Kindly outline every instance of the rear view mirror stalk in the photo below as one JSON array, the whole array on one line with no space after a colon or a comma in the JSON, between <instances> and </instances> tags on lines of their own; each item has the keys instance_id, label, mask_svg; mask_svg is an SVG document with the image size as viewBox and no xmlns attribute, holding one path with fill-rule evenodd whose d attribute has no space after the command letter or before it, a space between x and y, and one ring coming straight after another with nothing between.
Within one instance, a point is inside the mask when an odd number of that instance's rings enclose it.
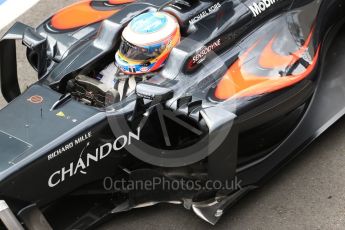
<instances>
[{"instance_id":1,"label":"rear view mirror stalk","mask_svg":"<svg viewBox=\"0 0 345 230\"><path fill-rule=\"evenodd\" d=\"M19 87L17 71L16 48L16 40L22 40L25 30L30 27L22 23L17 22L13 25L5 35L1 38L0 43L0 80L1 90L4 97L7 102L11 102L14 99L21 94L20 87Z\"/></svg>"},{"instance_id":2,"label":"rear view mirror stalk","mask_svg":"<svg viewBox=\"0 0 345 230\"><path fill-rule=\"evenodd\" d=\"M1 90L4 97L7 102L10 102L21 94L21 93L18 81L17 69L16 48L16 44L15 40L2 40L0 43L0 78Z\"/></svg>"},{"instance_id":3,"label":"rear view mirror stalk","mask_svg":"<svg viewBox=\"0 0 345 230\"><path fill-rule=\"evenodd\" d=\"M2 38L0 41L0 78L1 90L3 95L7 102L10 102L21 94L18 79L17 68L16 45L16 40L23 40L23 44L30 50L36 54L35 66L38 73L38 78L42 77L46 70L47 62L47 56L46 52L47 40L30 27L24 24L20 23L15 23L10 29Z\"/></svg>"}]
</instances>

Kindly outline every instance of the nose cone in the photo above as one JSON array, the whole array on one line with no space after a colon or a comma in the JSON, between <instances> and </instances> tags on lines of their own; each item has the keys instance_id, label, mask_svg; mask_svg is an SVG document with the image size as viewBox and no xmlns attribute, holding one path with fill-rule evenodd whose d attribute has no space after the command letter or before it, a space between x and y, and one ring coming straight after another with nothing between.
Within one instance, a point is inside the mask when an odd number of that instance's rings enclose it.
<instances>
[{"instance_id":1,"label":"nose cone","mask_svg":"<svg viewBox=\"0 0 345 230\"><path fill-rule=\"evenodd\" d=\"M43 149L49 153L48 146L62 136L78 126L87 119L96 115L98 111L73 101L68 102L58 110L51 111L50 109L56 101L58 101L61 95L47 88L37 85L33 85L24 93L17 98L0 111L0 173L26 159L30 161L35 158L34 153Z\"/></svg>"},{"instance_id":2,"label":"nose cone","mask_svg":"<svg viewBox=\"0 0 345 230\"><path fill-rule=\"evenodd\" d=\"M5 170L9 168L10 166L14 164L13 162L14 160L32 147L32 145L26 142L8 134L2 131L0 131L0 172Z\"/></svg>"}]
</instances>

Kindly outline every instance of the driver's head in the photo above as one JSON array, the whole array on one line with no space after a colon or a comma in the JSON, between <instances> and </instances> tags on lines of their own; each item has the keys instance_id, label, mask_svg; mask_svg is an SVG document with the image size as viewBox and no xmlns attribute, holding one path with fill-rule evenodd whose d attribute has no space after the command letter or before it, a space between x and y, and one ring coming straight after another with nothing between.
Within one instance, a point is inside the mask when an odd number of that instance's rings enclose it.
<instances>
[{"instance_id":1,"label":"driver's head","mask_svg":"<svg viewBox=\"0 0 345 230\"><path fill-rule=\"evenodd\" d=\"M118 52L116 53L115 60L116 65L121 69L121 71L127 74L142 74L156 71L164 65L171 51L180 41L180 28L178 23L174 17L167 13L163 12L148 12L135 17L123 31L121 44Z\"/></svg>"}]
</instances>

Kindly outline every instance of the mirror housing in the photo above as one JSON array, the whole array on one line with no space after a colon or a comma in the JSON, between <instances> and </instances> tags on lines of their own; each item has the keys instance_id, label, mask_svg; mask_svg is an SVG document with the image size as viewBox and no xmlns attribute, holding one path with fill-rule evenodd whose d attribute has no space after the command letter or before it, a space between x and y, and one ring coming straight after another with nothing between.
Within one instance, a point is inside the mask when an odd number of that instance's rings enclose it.
<instances>
[{"instance_id":1,"label":"mirror housing","mask_svg":"<svg viewBox=\"0 0 345 230\"><path fill-rule=\"evenodd\" d=\"M165 102L173 98L174 94L173 90L172 89L161 86L146 82L142 82L142 83L137 84L136 89L136 93L138 97L154 101L157 103Z\"/></svg>"}]
</instances>

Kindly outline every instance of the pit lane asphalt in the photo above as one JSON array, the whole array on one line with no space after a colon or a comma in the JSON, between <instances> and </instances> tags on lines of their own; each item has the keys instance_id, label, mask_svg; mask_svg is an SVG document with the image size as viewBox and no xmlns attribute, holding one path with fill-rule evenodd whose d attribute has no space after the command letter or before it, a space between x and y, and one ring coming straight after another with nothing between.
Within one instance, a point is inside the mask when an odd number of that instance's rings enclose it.
<instances>
[{"instance_id":1,"label":"pit lane asphalt","mask_svg":"<svg viewBox=\"0 0 345 230\"><path fill-rule=\"evenodd\" d=\"M225 214L217 225L213 227L198 218L190 211L184 210L182 206L166 205L161 205L132 211L128 213L116 215L112 221L100 228L104 230L117 229L130 230L139 229L143 230L170 229L208 229L223 230L227 229L238 230L246 229L250 230L291 229L323 229L345 229L345 119L343 118L332 127L306 150L263 187L251 193L244 198L234 207ZM76 1L70 0L41 0L41 2L18 19L27 24L34 26L38 24L58 9ZM26 62L24 49L20 48L18 56L18 71L21 81L21 88L24 89L35 80L36 74ZM0 102L1 107L6 104L1 97Z\"/></svg>"}]
</instances>

